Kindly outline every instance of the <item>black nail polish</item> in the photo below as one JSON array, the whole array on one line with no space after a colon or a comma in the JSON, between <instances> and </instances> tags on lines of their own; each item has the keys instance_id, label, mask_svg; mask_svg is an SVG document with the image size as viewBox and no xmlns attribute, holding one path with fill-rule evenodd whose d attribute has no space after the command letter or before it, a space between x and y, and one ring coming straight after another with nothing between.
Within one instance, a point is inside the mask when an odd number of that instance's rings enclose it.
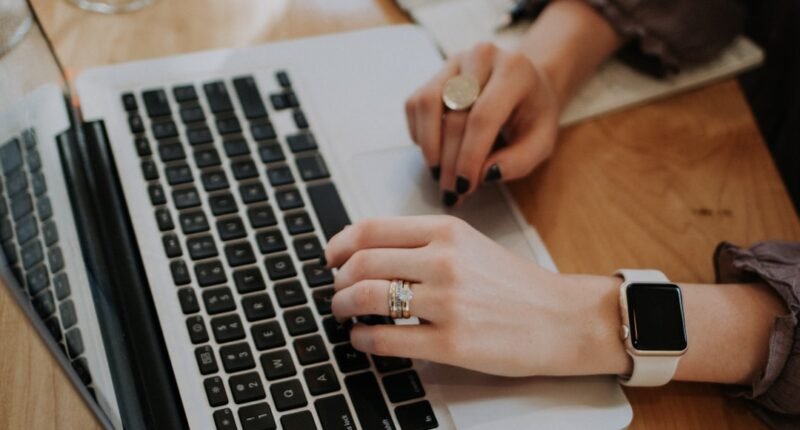
<instances>
[{"instance_id":1,"label":"black nail polish","mask_svg":"<svg viewBox=\"0 0 800 430\"><path fill-rule=\"evenodd\" d=\"M442 201L445 206L450 207L454 206L458 200L458 196L455 192L451 191L445 191L442 197Z\"/></svg>"},{"instance_id":2,"label":"black nail polish","mask_svg":"<svg viewBox=\"0 0 800 430\"><path fill-rule=\"evenodd\" d=\"M493 164L489 169L485 175L484 182L492 182L500 180L502 178L502 174L500 168L497 164Z\"/></svg>"},{"instance_id":3,"label":"black nail polish","mask_svg":"<svg viewBox=\"0 0 800 430\"><path fill-rule=\"evenodd\" d=\"M437 165L430 168L430 173L434 180L438 182L440 178L441 171L440 166Z\"/></svg>"},{"instance_id":4,"label":"black nail polish","mask_svg":"<svg viewBox=\"0 0 800 430\"><path fill-rule=\"evenodd\" d=\"M467 192L469 190L470 186L470 181L462 176L458 176L457 178L456 185L456 190L459 194L463 194Z\"/></svg>"}]
</instances>

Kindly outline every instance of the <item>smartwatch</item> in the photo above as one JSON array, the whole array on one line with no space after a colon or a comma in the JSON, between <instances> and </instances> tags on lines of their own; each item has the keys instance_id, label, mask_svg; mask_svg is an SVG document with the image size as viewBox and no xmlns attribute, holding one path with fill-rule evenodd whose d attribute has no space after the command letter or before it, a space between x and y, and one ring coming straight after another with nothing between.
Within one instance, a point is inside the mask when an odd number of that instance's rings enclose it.
<instances>
[{"instance_id":1,"label":"smartwatch","mask_svg":"<svg viewBox=\"0 0 800 430\"><path fill-rule=\"evenodd\" d=\"M620 288L620 309L622 322L620 335L633 362L633 369L631 375L620 375L619 380L622 385L631 386L660 386L669 382L674 375L681 357L686 351L688 346L681 290L678 286L670 282L662 272L655 270L642 270L620 269L615 275L622 277L623 282Z\"/></svg>"}]
</instances>

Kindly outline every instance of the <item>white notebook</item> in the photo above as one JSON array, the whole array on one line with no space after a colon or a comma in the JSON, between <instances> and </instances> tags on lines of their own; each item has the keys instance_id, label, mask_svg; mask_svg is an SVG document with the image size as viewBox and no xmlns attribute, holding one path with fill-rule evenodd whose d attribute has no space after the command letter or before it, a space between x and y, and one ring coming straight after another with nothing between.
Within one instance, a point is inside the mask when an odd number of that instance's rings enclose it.
<instances>
[{"instance_id":1,"label":"white notebook","mask_svg":"<svg viewBox=\"0 0 800 430\"><path fill-rule=\"evenodd\" d=\"M660 79L641 73L617 60L611 59L601 66L596 73L579 91L568 106L561 118L561 125L568 125L610 111L617 110L639 104L726 78L756 66L763 61L763 51L746 37L739 36L715 59L701 66L687 69L672 77ZM497 23L513 4L513 0L397 0L398 4L408 12L414 20L428 31L446 56L467 49L482 41L491 41L505 49L514 49L528 27L521 25L496 33Z\"/></svg>"}]
</instances>

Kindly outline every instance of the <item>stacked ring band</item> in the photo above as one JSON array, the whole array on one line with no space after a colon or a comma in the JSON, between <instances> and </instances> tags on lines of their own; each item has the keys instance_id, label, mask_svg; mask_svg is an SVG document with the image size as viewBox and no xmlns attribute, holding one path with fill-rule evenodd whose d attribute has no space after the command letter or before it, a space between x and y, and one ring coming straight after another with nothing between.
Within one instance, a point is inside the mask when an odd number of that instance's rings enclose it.
<instances>
[{"instance_id":1,"label":"stacked ring band","mask_svg":"<svg viewBox=\"0 0 800 430\"><path fill-rule=\"evenodd\" d=\"M410 308L410 302L413 297L413 293L411 289L410 282L402 280L394 280L390 282L389 291L389 309L390 317L394 319L401 318L406 319L411 317Z\"/></svg>"}]
</instances>

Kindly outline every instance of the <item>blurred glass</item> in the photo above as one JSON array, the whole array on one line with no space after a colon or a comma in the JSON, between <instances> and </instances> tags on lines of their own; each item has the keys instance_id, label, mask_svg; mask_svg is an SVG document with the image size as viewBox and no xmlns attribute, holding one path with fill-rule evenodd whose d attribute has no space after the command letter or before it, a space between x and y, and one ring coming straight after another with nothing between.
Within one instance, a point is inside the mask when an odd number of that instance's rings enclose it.
<instances>
[{"instance_id":1,"label":"blurred glass","mask_svg":"<svg viewBox=\"0 0 800 430\"><path fill-rule=\"evenodd\" d=\"M22 40L30 28L32 19L26 0L0 0L0 56L2 56L20 41Z\"/></svg>"},{"instance_id":2,"label":"blurred glass","mask_svg":"<svg viewBox=\"0 0 800 430\"><path fill-rule=\"evenodd\" d=\"M110 14L114 13L135 11L144 7L152 3L152 0L69 0L74 4L83 9L91 11Z\"/></svg>"}]
</instances>

